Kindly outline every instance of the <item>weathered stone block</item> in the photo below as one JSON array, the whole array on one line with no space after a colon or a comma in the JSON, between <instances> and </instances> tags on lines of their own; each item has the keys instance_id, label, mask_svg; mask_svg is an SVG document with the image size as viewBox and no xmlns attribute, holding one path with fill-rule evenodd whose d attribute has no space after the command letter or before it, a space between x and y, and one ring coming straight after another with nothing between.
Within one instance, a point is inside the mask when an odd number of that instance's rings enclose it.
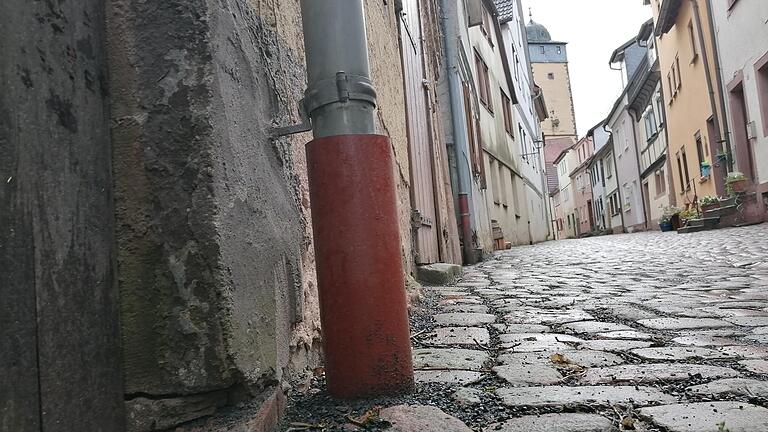
<instances>
[{"instance_id":1,"label":"weathered stone block","mask_svg":"<svg viewBox=\"0 0 768 432\"><path fill-rule=\"evenodd\" d=\"M445 285L453 283L461 275L462 267L458 265L442 263L437 263L426 265L416 267L417 279L423 283L429 285Z\"/></svg>"},{"instance_id":2,"label":"weathered stone block","mask_svg":"<svg viewBox=\"0 0 768 432\"><path fill-rule=\"evenodd\" d=\"M530 415L509 420L503 423L489 426L483 430L486 432L579 432L610 432L614 431L612 420L606 418L595 414L565 413L559 414Z\"/></svg>"},{"instance_id":3,"label":"weathered stone block","mask_svg":"<svg viewBox=\"0 0 768 432\"><path fill-rule=\"evenodd\" d=\"M213 414L217 408L227 403L227 392L220 391L209 393L182 397L163 399L151 399L140 397L126 401L126 428L128 432L161 431L181 423L187 422L201 417Z\"/></svg>"},{"instance_id":4,"label":"weathered stone block","mask_svg":"<svg viewBox=\"0 0 768 432\"><path fill-rule=\"evenodd\" d=\"M423 432L473 432L468 426L458 419L447 414L438 408L430 406L414 405L399 405L381 410L379 418L392 424L388 430L394 432L412 432L416 431Z\"/></svg>"},{"instance_id":5,"label":"weathered stone block","mask_svg":"<svg viewBox=\"0 0 768 432\"><path fill-rule=\"evenodd\" d=\"M649 418L655 423L665 428L670 432L716 432L722 430L733 432L751 432L768 430L768 409L741 402L706 402L702 403L680 404L644 408L639 411L641 415ZM717 425L722 423L722 427Z\"/></svg>"}]
</instances>

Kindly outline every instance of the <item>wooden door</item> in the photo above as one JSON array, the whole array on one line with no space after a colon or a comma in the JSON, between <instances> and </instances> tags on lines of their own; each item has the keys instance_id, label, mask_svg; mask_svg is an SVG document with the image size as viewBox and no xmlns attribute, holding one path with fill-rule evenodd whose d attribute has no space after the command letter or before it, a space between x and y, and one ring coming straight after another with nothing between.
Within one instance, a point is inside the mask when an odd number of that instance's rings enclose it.
<instances>
[{"instance_id":1,"label":"wooden door","mask_svg":"<svg viewBox=\"0 0 768 432\"><path fill-rule=\"evenodd\" d=\"M424 54L422 40L422 29L420 15L420 2L416 0L402 0L402 10L399 15L399 29L401 60L403 69L410 168L412 217L416 250L414 255L417 264L427 264L439 261L438 231L434 190L434 178L429 127L427 95L425 91L426 76L424 66Z\"/></svg>"}]
</instances>

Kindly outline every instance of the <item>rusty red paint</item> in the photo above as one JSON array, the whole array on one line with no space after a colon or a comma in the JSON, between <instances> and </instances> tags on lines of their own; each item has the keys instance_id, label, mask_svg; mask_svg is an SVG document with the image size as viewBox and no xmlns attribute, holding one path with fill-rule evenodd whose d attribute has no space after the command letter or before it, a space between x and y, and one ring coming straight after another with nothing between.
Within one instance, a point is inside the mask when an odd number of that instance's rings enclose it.
<instances>
[{"instance_id":1,"label":"rusty red paint","mask_svg":"<svg viewBox=\"0 0 768 432\"><path fill-rule=\"evenodd\" d=\"M471 217L469 205L468 194L464 193L460 193L458 196L459 214L460 218L459 222L461 226L464 255L464 260L465 264L474 264L476 261L474 255L474 244L471 226Z\"/></svg>"},{"instance_id":2,"label":"rusty red paint","mask_svg":"<svg viewBox=\"0 0 768 432\"><path fill-rule=\"evenodd\" d=\"M306 145L311 205L326 375L330 394L342 398L356 398L408 392L414 387L410 337L402 263L390 140L381 135L344 135L316 139Z\"/></svg>"}]
</instances>

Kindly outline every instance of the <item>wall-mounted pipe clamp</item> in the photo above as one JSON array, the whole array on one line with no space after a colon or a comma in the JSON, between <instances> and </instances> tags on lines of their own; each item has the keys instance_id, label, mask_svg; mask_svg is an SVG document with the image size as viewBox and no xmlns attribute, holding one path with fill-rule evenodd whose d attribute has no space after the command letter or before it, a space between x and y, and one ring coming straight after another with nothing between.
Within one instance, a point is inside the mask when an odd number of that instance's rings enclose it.
<instances>
[{"instance_id":1,"label":"wall-mounted pipe clamp","mask_svg":"<svg viewBox=\"0 0 768 432\"><path fill-rule=\"evenodd\" d=\"M336 103L346 103L359 101L370 104L375 109L377 95L371 80L365 77L356 75L349 75L341 71L336 73L335 79L320 80L305 92L305 98L299 102L299 112L302 122L298 124L284 127L277 127L272 129L270 135L273 138L304 132L312 130L311 118L314 111L324 106Z\"/></svg>"}]
</instances>

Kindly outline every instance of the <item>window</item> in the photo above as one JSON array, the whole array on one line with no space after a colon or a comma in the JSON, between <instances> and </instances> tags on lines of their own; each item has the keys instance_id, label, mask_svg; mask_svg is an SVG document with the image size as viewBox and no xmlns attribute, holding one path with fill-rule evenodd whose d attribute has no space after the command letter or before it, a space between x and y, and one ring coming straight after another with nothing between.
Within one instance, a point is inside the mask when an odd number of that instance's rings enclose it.
<instances>
[{"instance_id":1,"label":"window","mask_svg":"<svg viewBox=\"0 0 768 432\"><path fill-rule=\"evenodd\" d=\"M662 98L661 91L658 91L655 97L656 103L656 109L657 123L660 129L664 124L664 111L663 102Z\"/></svg>"},{"instance_id":2,"label":"window","mask_svg":"<svg viewBox=\"0 0 768 432\"><path fill-rule=\"evenodd\" d=\"M599 171L598 169L599 180L603 187L605 187L605 166L602 158L599 162Z\"/></svg>"},{"instance_id":3,"label":"window","mask_svg":"<svg viewBox=\"0 0 768 432\"><path fill-rule=\"evenodd\" d=\"M472 113L471 91L468 83L462 81L462 87L464 103L468 108L465 112L465 119L469 144L472 172L475 177L479 177L481 189L487 189L487 182L484 162L482 156L482 147L481 138L477 134L476 121Z\"/></svg>"},{"instance_id":4,"label":"window","mask_svg":"<svg viewBox=\"0 0 768 432\"><path fill-rule=\"evenodd\" d=\"M660 169L655 172L654 179L655 183L656 195L658 196L666 192L666 182L665 173L664 169Z\"/></svg>"},{"instance_id":5,"label":"window","mask_svg":"<svg viewBox=\"0 0 768 432\"><path fill-rule=\"evenodd\" d=\"M478 78L478 85L480 102L493 114L492 95L490 89L490 80L488 67L476 50L475 52L475 60Z\"/></svg>"},{"instance_id":6,"label":"window","mask_svg":"<svg viewBox=\"0 0 768 432\"><path fill-rule=\"evenodd\" d=\"M554 80L555 78L555 77L554 73L548 73L547 77L548 77L549 80Z\"/></svg>"},{"instance_id":7,"label":"window","mask_svg":"<svg viewBox=\"0 0 768 432\"><path fill-rule=\"evenodd\" d=\"M505 93L503 90L500 90L502 101L502 108L503 112L504 126L506 131L512 138L514 141L514 131L512 125L512 120L511 101L509 97Z\"/></svg>"},{"instance_id":8,"label":"window","mask_svg":"<svg viewBox=\"0 0 768 432\"><path fill-rule=\"evenodd\" d=\"M702 163L705 162L704 155L704 149L701 135L698 130L695 135L695 139L698 159L700 169L700 173L704 178L704 173L701 167Z\"/></svg>"},{"instance_id":9,"label":"window","mask_svg":"<svg viewBox=\"0 0 768 432\"><path fill-rule=\"evenodd\" d=\"M684 179L681 173L681 177L683 188L685 190L690 190L690 176L689 172L687 156L684 148L683 150L682 148L679 163L682 162L682 173L684 173Z\"/></svg>"},{"instance_id":10,"label":"window","mask_svg":"<svg viewBox=\"0 0 768 432\"><path fill-rule=\"evenodd\" d=\"M483 10L482 11L482 17L481 30L487 41L493 46L492 32L493 26L493 19L487 9L482 5Z\"/></svg>"},{"instance_id":11,"label":"window","mask_svg":"<svg viewBox=\"0 0 768 432\"><path fill-rule=\"evenodd\" d=\"M624 211L626 212L631 210L631 206L633 195L633 189L631 185L627 183L626 182L623 186L624 196L624 205L625 209Z\"/></svg>"},{"instance_id":12,"label":"window","mask_svg":"<svg viewBox=\"0 0 768 432\"><path fill-rule=\"evenodd\" d=\"M768 53L756 64L756 77L758 92L758 97L762 119L763 135L768 137Z\"/></svg>"},{"instance_id":13,"label":"window","mask_svg":"<svg viewBox=\"0 0 768 432\"><path fill-rule=\"evenodd\" d=\"M672 81L672 71L668 72L667 77L670 99L670 103L671 103L674 95L674 87Z\"/></svg>"},{"instance_id":14,"label":"window","mask_svg":"<svg viewBox=\"0 0 768 432\"><path fill-rule=\"evenodd\" d=\"M545 54L545 47L544 45L540 45L540 52L541 54Z\"/></svg>"},{"instance_id":15,"label":"window","mask_svg":"<svg viewBox=\"0 0 768 432\"><path fill-rule=\"evenodd\" d=\"M673 94L676 94L678 86L677 79L677 77L676 66L673 64L671 72L672 74L672 90Z\"/></svg>"},{"instance_id":16,"label":"window","mask_svg":"<svg viewBox=\"0 0 768 432\"><path fill-rule=\"evenodd\" d=\"M557 46L557 54L562 54L562 48L561 46Z\"/></svg>"},{"instance_id":17,"label":"window","mask_svg":"<svg viewBox=\"0 0 768 432\"><path fill-rule=\"evenodd\" d=\"M508 206L507 193L507 180L508 176L505 175L506 167L502 163L498 163L498 167L499 189L500 187L499 195L500 201L503 206L506 207Z\"/></svg>"},{"instance_id":18,"label":"window","mask_svg":"<svg viewBox=\"0 0 768 432\"><path fill-rule=\"evenodd\" d=\"M612 217L618 215L621 211L621 207L618 193L613 193L609 198L609 209L611 213Z\"/></svg>"},{"instance_id":19,"label":"window","mask_svg":"<svg viewBox=\"0 0 768 432\"><path fill-rule=\"evenodd\" d=\"M490 167L492 187L492 194L493 200L495 204L500 204L499 187L500 189L499 180L499 169L497 166L498 162L494 159L491 158L489 163Z\"/></svg>"},{"instance_id":20,"label":"window","mask_svg":"<svg viewBox=\"0 0 768 432\"><path fill-rule=\"evenodd\" d=\"M692 55L691 58L691 64L698 58L698 49L695 34L694 24L691 20L688 25L688 29L689 39L691 50Z\"/></svg>"},{"instance_id":21,"label":"window","mask_svg":"<svg viewBox=\"0 0 768 432\"><path fill-rule=\"evenodd\" d=\"M679 56L677 56L675 60L675 69L677 76L676 89L680 89L682 82L681 83L681 78L680 65Z\"/></svg>"},{"instance_id":22,"label":"window","mask_svg":"<svg viewBox=\"0 0 768 432\"><path fill-rule=\"evenodd\" d=\"M611 178L613 175L613 163L612 159L609 157L605 159L605 178Z\"/></svg>"},{"instance_id":23,"label":"window","mask_svg":"<svg viewBox=\"0 0 768 432\"><path fill-rule=\"evenodd\" d=\"M658 128L656 120L656 113L655 115L653 104L649 104L645 111L643 115L645 125L646 139L649 143L656 135L658 131Z\"/></svg>"},{"instance_id":24,"label":"window","mask_svg":"<svg viewBox=\"0 0 768 432\"><path fill-rule=\"evenodd\" d=\"M618 142L623 144L624 152L627 152L629 148L629 134L624 132L627 131L626 124L626 119L622 119L621 125L617 130Z\"/></svg>"}]
</instances>

